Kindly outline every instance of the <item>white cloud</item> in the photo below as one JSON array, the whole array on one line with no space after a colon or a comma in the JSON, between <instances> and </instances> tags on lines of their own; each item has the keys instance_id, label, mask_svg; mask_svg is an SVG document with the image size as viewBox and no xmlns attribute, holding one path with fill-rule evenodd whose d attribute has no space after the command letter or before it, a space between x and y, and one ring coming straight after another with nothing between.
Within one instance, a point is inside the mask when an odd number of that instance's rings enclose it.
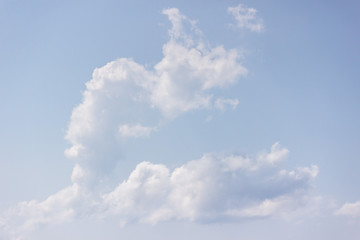
<instances>
[{"instance_id":1,"label":"white cloud","mask_svg":"<svg viewBox=\"0 0 360 240\"><path fill-rule=\"evenodd\" d=\"M277 142L276 143L272 145L270 153L262 153L257 156L258 162L260 164L275 164L280 161L282 160L288 155L289 151L288 149L284 148Z\"/></svg>"},{"instance_id":2,"label":"white cloud","mask_svg":"<svg viewBox=\"0 0 360 240\"><path fill-rule=\"evenodd\" d=\"M108 214L119 215L128 220L155 223L159 221L171 219L183 219L193 221L215 221L270 216L288 213L297 209L307 202L302 198L311 185L318 172L316 165L309 168L299 168L293 171L281 170L275 163L270 165L259 165L259 159L255 157L246 157L238 155L226 156L217 156L213 154L205 154L201 159L191 161L171 171L166 166L147 162L140 163L127 180L120 184L115 190L110 193L103 195L104 203ZM277 142L277 151L282 152L284 148L279 149ZM269 154L275 153L273 149ZM296 200L300 198L304 201Z\"/></svg>"},{"instance_id":3,"label":"white cloud","mask_svg":"<svg viewBox=\"0 0 360 240\"><path fill-rule=\"evenodd\" d=\"M222 110L223 110L228 106L233 107L231 108L235 109L239 103L239 100L237 99L230 99L218 98L215 102L215 108Z\"/></svg>"},{"instance_id":4,"label":"white cloud","mask_svg":"<svg viewBox=\"0 0 360 240\"><path fill-rule=\"evenodd\" d=\"M80 144L75 144L69 148L65 150L65 153L64 151L66 157L70 158L74 158L78 157L79 153L83 148L84 150L84 147Z\"/></svg>"},{"instance_id":5,"label":"white cloud","mask_svg":"<svg viewBox=\"0 0 360 240\"><path fill-rule=\"evenodd\" d=\"M146 127L139 124L133 125L129 125L125 124L119 126L119 132L122 138L134 138L145 137L149 137L151 132L152 132L156 129L153 127Z\"/></svg>"},{"instance_id":6,"label":"white cloud","mask_svg":"<svg viewBox=\"0 0 360 240\"><path fill-rule=\"evenodd\" d=\"M130 59L123 57L94 70L92 78L86 85L82 102L73 110L66 137L71 145L65 152L66 156L73 158L75 163L71 178L72 185L52 195L43 201L32 201L20 203L4 215L0 220L0 227L14 238L20 236L42 224L67 221L86 216L105 217L109 215L116 215L122 223L129 222L145 222L154 223L171 219L180 219L192 221L217 221L270 216L293 211L304 205L296 199L306 194L318 172L317 166L299 168L290 171L279 168L279 163L287 157L289 151L278 143L273 144L270 151L264 151L254 156L205 154L202 158L188 162L173 170L164 165L145 162L139 163L128 178L112 190L102 185L107 173L112 170L120 155L121 138L149 137L155 128L162 118L172 119L189 111L200 109L223 109L227 106L235 108L238 103L238 99L229 99L217 96L213 90L235 84L238 78L246 74L246 70L238 61L239 53L235 50L227 50L222 46L208 48L201 40L197 40L192 36L200 33L195 23L184 16L176 9L163 10L171 22L170 39L163 47L163 58L150 70Z\"/></svg>"},{"instance_id":7,"label":"white cloud","mask_svg":"<svg viewBox=\"0 0 360 240\"><path fill-rule=\"evenodd\" d=\"M70 142L71 146L65 150L65 155L73 160L75 164L71 177L73 184L41 202L31 201L22 203L6 214L6 220L0 220L2 229L11 229L15 232L23 232L39 225L54 222L67 221L88 211L96 215L105 214L104 207L123 214L127 222L131 217L152 222L174 217L175 212L165 206L170 203L174 206L176 201L180 201L176 214L183 214L179 218L197 218L196 208L189 206L186 199L178 199L177 195L186 190L176 187L169 195L169 190L181 181L177 176L186 174L182 177L191 177L187 166L197 165L193 162L183 166L172 173L165 166L148 163L139 164L126 182L104 197L104 203L100 197L108 186L102 186L107 176L121 157L121 139L128 138L148 137L155 128L149 126L159 125L163 118L172 119L189 111L200 109L213 109L213 98L220 99L212 90L235 84L240 77L245 75L247 71L238 60L239 54L235 49L227 50L222 46L208 47L201 39L201 31L197 28L196 23L180 13L178 9L172 8L163 11L172 24L169 34L169 41L163 45L163 58L150 69L128 58L120 58L94 70L91 81L87 82L82 101L73 111L65 138ZM166 204L161 208L156 207L161 201L162 194L166 194ZM125 205L120 205L115 201L122 193L126 194L118 200ZM219 104L234 104L226 101ZM190 204L195 204L191 199Z\"/></svg>"},{"instance_id":8,"label":"white cloud","mask_svg":"<svg viewBox=\"0 0 360 240\"><path fill-rule=\"evenodd\" d=\"M6 212L3 219L4 221L3 226L0 227L8 236L7 239L21 239L29 233L41 225L51 223L58 223L70 221L81 211L81 205L86 204L86 198L81 198L80 190L78 185L75 184L71 186L63 189L57 193L50 196L45 200L41 202L34 200L20 203Z\"/></svg>"},{"instance_id":9,"label":"white cloud","mask_svg":"<svg viewBox=\"0 0 360 240\"><path fill-rule=\"evenodd\" d=\"M228 9L228 13L232 14L235 19L237 23L236 23L238 28L245 28L250 30L251 31L255 32L259 32L263 31L264 27L262 19L257 17L257 10L253 8L248 8L244 5L242 4L237 5L239 6L233 7L229 7Z\"/></svg>"},{"instance_id":10,"label":"white cloud","mask_svg":"<svg viewBox=\"0 0 360 240\"><path fill-rule=\"evenodd\" d=\"M289 152L289 150L283 147L277 142L271 146L270 152L265 151L259 152L253 160L248 157L244 157L240 155L231 155L223 158L222 161L224 164L224 168L231 171L241 169L245 169L250 171L254 171L264 167L269 166L275 165L280 162L284 160L287 156Z\"/></svg>"},{"instance_id":11,"label":"white cloud","mask_svg":"<svg viewBox=\"0 0 360 240\"><path fill-rule=\"evenodd\" d=\"M301 167L290 171L280 168L279 161L275 161L270 164L265 164L258 158L259 154L252 156L213 154L205 154L202 158L190 161L181 166L171 170L166 165L147 162L139 163L127 179L110 191L91 191L73 179L74 184L49 197L41 202L35 201L23 202L7 212L4 219L0 221L0 228L15 236L20 236L43 224L70 221L83 217L98 217L117 216L120 223L142 222L154 224L171 219L205 222L212 221L235 221L240 219L257 218L276 216L287 216L312 203L314 199L309 192L318 172L317 166ZM284 157L285 148L276 142L268 153L263 151L260 155L267 155L275 154L280 158ZM73 178L78 178L88 173L76 165L73 172Z\"/></svg>"},{"instance_id":12,"label":"white cloud","mask_svg":"<svg viewBox=\"0 0 360 240\"><path fill-rule=\"evenodd\" d=\"M172 28L168 31L170 36L171 40L179 41L180 39L184 45L188 47L194 44L194 40L192 36L191 35L187 33L186 24L189 25L191 31L196 33L197 34L201 34L200 28L199 30L196 25L196 21L192 20L181 14L179 10L176 8L167 8L169 9L164 9L162 12L163 14L168 16L169 19L172 24Z\"/></svg>"},{"instance_id":13,"label":"white cloud","mask_svg":"<svg viewBox=\"0 0 360 240\"><path fill-rule=\"evenodd\" d=\"M72 146L65 150L65 155L73 159L78 166L91 173L84 175L94 184L99 181L95 180L113 169L115 164L119 161L121 153L118 147L121 143L120 139L129 138L147 137L155 129L149 126L159 125L162 118L172 119L189 111L200 109L212 109L214 104L216 108L224 108L226 104L235 108L237 101L219 97L215 104L212 99L216 97L212 90L235 84L239 77L245 75L247 71L238 61L239 54L235 49L227 50L222 46L211 48L206 46L199 37L200 32L197 28L195 22L180 13L178 9L173 8L162 11L172 23L172 27L169 32L170 39L163 47L163 58L152 68L148 69L130 59L120 58L94 70L92 78L86 85L82 102L73 110L66 137ZM76 176L75 180L87 183Z\"/></svg>"},{"instance_id":14,"label":"white cloud","mask_svg":"<svg viewBox=\"0 0 360 240\"><path fill-rule=\"evenodd\" d=\"M173 26L170 32L171 40L163 46L164 58L154 67L157 76L154 80L154 85L149 88L151 103L160 109L163 114L170 118L176 117L180 114L191 110L203 108L208 108L212 105L211 100L212 96L210 89L219 88L233 84L237 81L238 77L244 75L248 72L238 61L239 53L235 50L225 50L223 46L218 46L214 48L209 48L200 40L195 41L190 35L186 33L186 23L190 23L190 30L195 28L195 33L199 32L194 22L189 20L176 9L167 9L164 12L169 18Z\"/></svg>"},{"instance_id":15,"label":"white cloud","mask_svg":"<svg viewBox=\"0 0 360 240\"><path fill-rule=\"evenodd\" d=\"M176 117L180 114L194 109L209 108L211 104L212 95L208 92L213 88L222 87L236 82L238 76L246 74L246 70L237 61L238 54L235 50L227 51L221 46L209 50L198 48L187 48L175 42L168 42L163 49L165 58L155 66L159 78L157 78L155 84L151 90L151 100L152 104L160 109L163 114L170 118Z\"/></svg>"},{"instance_id":16,"label":"white cloud","mask_svg":"<svg viewBox=\"0 0 360 240\"><path fill-rule=\"evenodd\" d=\"M288 212L293 207L297 208L298 206L296 202L294 200L296 199L292 196L290 197L286 196L282 196L274 199L266 199L259 203L253 206L243 209L231 209L225 213L231 216L238 217L267 217L273 215L273 214L279 212L283 212L285 208Z\"/></svg>"},{"instance_id":17,"label":"white cloud","mask_svg":"<svg viewBox=\"0 0 360 240\"><path fill-rule=\"evenodd\" d=\"M341 215L353 217L360 217L360 201L352 203L345 203L340 209L336 210L334 214L337 215Z\"/></svg>"}]
</instances>

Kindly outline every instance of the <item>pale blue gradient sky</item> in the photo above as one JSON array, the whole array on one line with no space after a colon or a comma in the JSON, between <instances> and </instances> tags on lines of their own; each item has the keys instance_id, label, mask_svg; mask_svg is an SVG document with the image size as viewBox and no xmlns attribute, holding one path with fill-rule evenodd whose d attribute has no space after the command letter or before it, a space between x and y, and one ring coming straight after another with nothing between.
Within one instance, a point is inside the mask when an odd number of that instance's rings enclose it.
<instances>
[{"instance_id":1,"label":"pale blue gradient sky","mask_svg":"<svg viewBox=\"0 0 360 240\"><path fill-rule=\"evenodd\" d=\"M312 191L334 205L324 216L312 217L305 223L295 223L277 219L247 220L232 223L206 224L179 222L162 223L156 226L137 224L118 228L107 218L100 223L92 219L80 220L73 225L65 224L47 226L35 231L29 239L47 239L55 233L62 239L102 239L103 234L109 239L118 239L116 235L129 239L149 237L153 239L218 239L223 235L227 239L340 239L356 239L360 236L359 217L350 219L331 213L346 202L360 201L359 181L360 117L360 27L360 3L356 1L209 1L110 1L40 1L0 0L0 97L0 187L1 193L0 210L4 211L21 201L42 200L70 184L73 161L64 157L64 150L71 145L64 139L72 111L81 101L86 82L90 80L94 69L118 58L127 57L150 68L162 59L162 45L168 41L169 20L161 13L164 8L176 7L187 17L196 21L206 40L212 46L223 45L226 49L235 48L243 52L242 65L249 71L246 77L240 77L237 85L213 91L231 98L239 98L237 109L223 111L195 110L164 124L161 131L155 132L151 138L125 142L122 147L123 161L115 179L121 181L126 178L140 161L166 164L171 170L190 160L199 159L204 153L215 152L254 154L278 141L290 151L288 159L282 166L289 169L316 164L320 170ZM264 21L264 31L258 33L236 28L234 20L226 9L240 3L258 10L258 15Z\"/></svg>"}]
</instances>

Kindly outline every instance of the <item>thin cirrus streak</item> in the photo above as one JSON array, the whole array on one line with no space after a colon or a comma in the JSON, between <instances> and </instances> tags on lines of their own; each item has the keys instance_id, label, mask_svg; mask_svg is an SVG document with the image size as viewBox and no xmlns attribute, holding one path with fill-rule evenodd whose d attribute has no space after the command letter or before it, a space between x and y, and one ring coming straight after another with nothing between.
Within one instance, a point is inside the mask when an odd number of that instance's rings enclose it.
<instances>
[{"instance_id":1,"label":"thin cirrus streak","mask_svg":"<svg viewBox=\"0 0 360 240\"><path fill-rule=\"evenodd\" d=\"M318 167L314 165L310 167L300 167L291 171L282 169L279 165L288 156L288 150L276 142L269 152L262 152L253 156L212 154L205 154L202 158L190 161L172 171L164 165L147 162L140 162L126 180L121 183L111 191L106 193L91 192L75 181L71 186L65 188L41 202L35 201L23 202L8 211L2 218L3 228L13 234L18 233L28 233L43 224L72 221L77 218L88 216L102 217L111 216L117 216L122 224L134 222L141 222L155 224L159 222L174 219L202 222L227 221L288 215L297 210L310 204L314 199L308 192L312 187L312 183L318 173ZM75 167L74 172L80 170Z\"/></svg>"}]
</instances>

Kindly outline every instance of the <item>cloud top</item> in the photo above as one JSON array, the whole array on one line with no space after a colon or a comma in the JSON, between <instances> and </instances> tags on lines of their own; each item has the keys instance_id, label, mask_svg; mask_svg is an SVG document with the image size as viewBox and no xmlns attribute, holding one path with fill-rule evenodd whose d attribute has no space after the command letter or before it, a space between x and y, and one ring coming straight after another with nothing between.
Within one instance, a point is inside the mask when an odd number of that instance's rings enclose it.
<instances>
[{"instance_id":1,"label":"cloud top","mask_svg":"<svg viewBox=\"0 0 360 240\"><path fill-rule=\"evenodd\" d=\"M136 220L142 222L156 223L160 221L172 219L183 219L191 221L215 221L232 220L240 218L248 218L267 217L282 214L298 208L304 203L296 199L309 189L313 180L318 174L317 166L301 168L291 171L280 169L277 165L288 150L275 143L270 152L261 154L262 158L237 155L223 156L225 155L206 154L200 159L191 161L171 171L164 165L145 162L139 164L126 181L120 184L110 193L103 195L103 199L107 213L126 217L122 220ZM271 161L264 163L263 157ZM276 155L278 161L273 161Z\"/></svg>"}]
</instances>

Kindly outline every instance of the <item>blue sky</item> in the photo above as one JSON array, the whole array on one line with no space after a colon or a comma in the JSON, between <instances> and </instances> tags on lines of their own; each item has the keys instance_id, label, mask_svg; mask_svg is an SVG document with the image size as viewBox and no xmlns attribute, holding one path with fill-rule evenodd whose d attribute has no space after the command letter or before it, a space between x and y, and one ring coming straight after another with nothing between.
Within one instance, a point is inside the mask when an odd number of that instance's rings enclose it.
<instances>
[{"instance_id":1,"label":"blue sky","mask_svg":"<svg viewBox=\"0 0 360 240\"><path fill-rule=\"evenodd\" d=\"M130 1L19 1L1 0L0 5L0 62L1 66L0 171L0 239L143 239L206 239L320 239L359 239L360 198L358 170L360 166L358 151L360 147L359 70L359 3L355 1L303 1L299 2L279 1Z\"/></svg>"}]
</instances>

